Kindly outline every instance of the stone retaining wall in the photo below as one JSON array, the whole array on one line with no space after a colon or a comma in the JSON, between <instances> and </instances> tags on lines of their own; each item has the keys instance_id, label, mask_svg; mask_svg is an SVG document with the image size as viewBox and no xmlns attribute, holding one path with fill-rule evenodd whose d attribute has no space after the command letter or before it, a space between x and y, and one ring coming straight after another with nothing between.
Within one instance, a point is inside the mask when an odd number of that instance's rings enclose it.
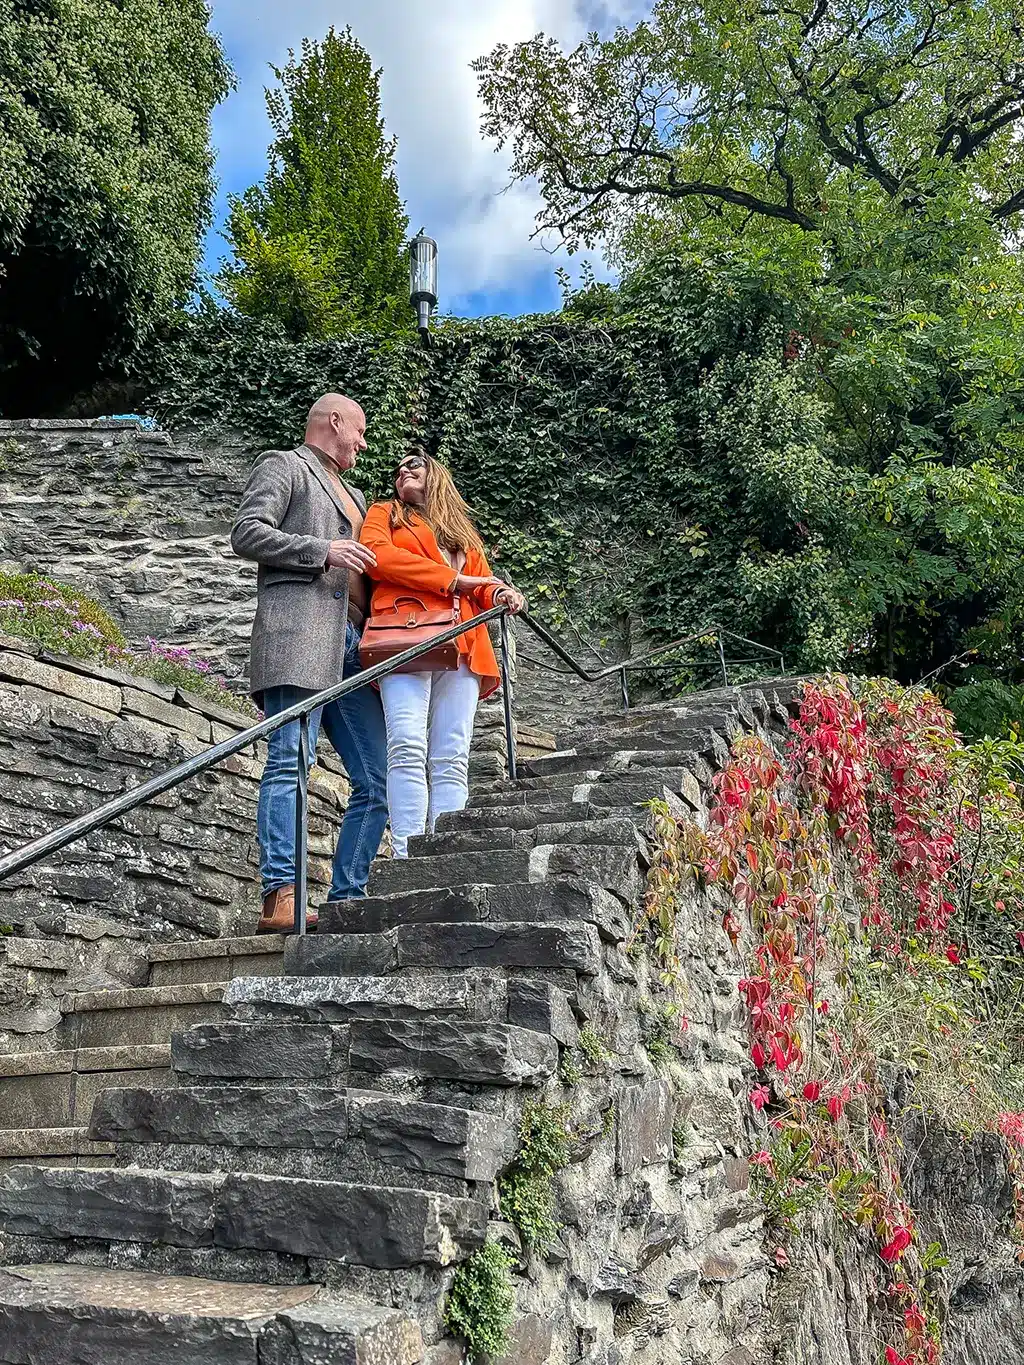
<instances>
[{"instance_id":1,"label":"stone retaining wall","mask_svg":"<svg viewBox=\"0 0 1024 1365\"><path fill-rule=\"evenodd\" d=\"M62 993L114 984L137 985L146 981L145 943L252 933L260 905L254 816L264 754L245 751L4 883L0 918L0 1052L22 1033L46 1033L57 1021ZM0 851L10 851L245 728L249 720L219 705L148 680L121 675L81 661L41 653L25 642L0 636ZM311 898L319 902L327 890L330 856L349 789L339 764L325 744L310 780Z\"/></svg>"},{"instance_id":2,"label":"stone retaining wall","mask_svg":"<svg viewBox=\"0 0 1024 1365\"><path fill-rule=\"evenodd\" d=\"M255 453L227 434L218 440L143 431L132 421L0 421L0 562L47 574L78 587L109 610L134 645L143 645L148 637L194 648L243 689L256 595L256 567L234 556L229 543L230 526ZM479 779L503 773L505 747L501 705L494 701L481 707L474 746L473 774Z\"/></svg>"}]
</instances>

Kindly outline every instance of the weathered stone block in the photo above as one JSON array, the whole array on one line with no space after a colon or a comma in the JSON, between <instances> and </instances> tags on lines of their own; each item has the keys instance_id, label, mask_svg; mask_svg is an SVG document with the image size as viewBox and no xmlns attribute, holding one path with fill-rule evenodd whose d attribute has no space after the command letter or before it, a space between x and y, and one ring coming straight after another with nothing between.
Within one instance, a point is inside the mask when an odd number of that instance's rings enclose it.
<instances>
[{"instance_id":1,"label":"weathered stone block","mask_svg":"<svg viewBox=\"0 0 1024 1365\"><path fill-rule=\"evenodd\" d=\"M526 882L539 879L530 875L530 858L528 852L508 852L500 853L484 852L459 854L449 857L427 857L389 860L377 864L371 876L369 888L372 895L386 895L439 887L492 883Z\"/></svg>"},{"instance_id":2,"label":"weathered stone block","mask_svg":"<svg viewBox=\"0 0 1024 1365\"><path fill-rule=\"evenodd\" d=\"M68 671L19 654L0 652L0 678L22 683L75 700L114 714L120 713L122 701L120 688L91 677Z\"/></svg>"},{"instance_id":3,"label":"weathered stone block","mask_svg":"<svg viewBox=\"0 0 1024 1365\"><path fill-rule=\"evenodd\" d=\"M671 1156L674 1109L671 1085L662 1079L654 1079L639 1085L624 1087L618 1094L616 1102L616 1169L621 1174L631 1174L644 1166L668 1160Z\"/></svg>"},{"instance_id":4,"label":"weathered stone block","mask_svg":"<svg viewBox=\"0 0 1024 1365\"><path fill-rule=\"evenodd\" d=\"M187 1247L209 1246L213 1241L214 1203L224 1177L167 1175L162 1173L110 1169L82 1170L42 1167L16 1167L0 1176L0 1228L7 1232L29 1236L103 1238L124 1241L159 1241Z\"/></svg>"},{"instance_id":5,"label":"weathered stone block","mask_svg":"<svg viewBox=\"0 0 1024 1365\"><path fill-rule=\"evenodd\" d=\"M290 938L285 949L285 973L308 976L344 975L349 976L385 976L399 967L398 930L380 934L320 934Z\"/></svg>"},{"instance_id":6,"label":"weathered stone block","mask_svg":"<svg viewBox=\"0 0 1024 1365\"><path fill-rule=\"evenodd\" d=\"M123 713L134 715L139 715L173 729L181 730L202 741L209 743L211 739L211 726L208 718L185 706L179 706L155 696L144 690L127 687L122 690Z\"/></svg>"},{"instance_id":7,"label":"weathered stone block","mask_svg":"<svg viewBox=\"0 0 1024 1365\"><path fill-rule=\"evenodd\" d=\"M348 1107L349 1135L363 1140L368 1148L386 1161L411 1169L473 1181L491 1181L514 1154L515 1134L510 1124L497 1117L448 1105L424 1104L405 1097L350 1091Z\"/></svg>"},{"instance_id":8,"label":"weathered stone block","mask_svg":"<svg viewBox=\"0 0 1024 1365\"><path fill-rule=\"evenodd\" d=\"M408 1189L352 1185L248 1175L229 1175L225 1180L217 1211L216 1242L224 1247L259 1249L347 1262L380 1269L396 1269L426 1263L443 1265L483 1244L487 1207L477 1202Z\"/></svg>"},{"instance_id":9,"label":"weathered stone block","mask_svg":"<svg viewBox=\"0 0 1024 1365\"><path fill-rule=\"evenodd\" d=\"M398 960L400 966L448 967L458 969L467 967L566 968L594 976L600 968L600 944L593 926L567 921L560 924L543 923L425 924L398 930Z\"/></svg>"},{"instance_id":10,"label":"weathered stone block","mask_svg":"<svg viewBox=\"0 0 1024 1365\"><path fill-rule=\"evenodd\" d=\"M419 1326L397 1310L351 1304L310 1304L280 1314L262 1330L259 1343L259 1365L417 1365L423 1358L423 1342Z\"/></svg>"},{"instance_id":11,"label":"weathered stone block","mask_svg":"<svg viewBox=\"0 0 1024 1365\"><path fill-rule=\"evenodd\" d=\"M565 1046L574 1046L578 1039L578 1027L565 992L545 981L527 978L512 978L508 984L508 1023L544 1034L550 1034Z\"/></svg>"},{"instance_id":12,"label":"weathered stone block","mask_svg":"<svg viewBox=\"0 0 1024 1365\"><path fill-rule=\"evenodd\" d=\"M29 969L53 972L68 972L74 963L74 954L70 946L57 940L12 938L4 941L2 945L6 962L12 967L19 966Z\"/></svg>"},{"instance_id":13,"label":"weathered stone block","mask_svg":"<svg viewBox=\"0 0 1024 1365\"><path fill-rule=\"evenodd\" d=\"M438 1018L427 1021L399 1020L356 1020L351 1026L350 1061L351 1068L376 1073L395 1069L409 1070L418 1075L500 1086L537 1085L552 1074L558 1062L558 1050L554 1038L504 1024Z\"/></svg>"},{"instance_id":14,"label":"weathered stone block","mask_svg":"<svg viewBox=\"0 0 1024 1365\"><path fill-rule=\"evenodd\" d=\"M220 1086L203 1089L192 1088L108 1090L99 1097L92 1114L91 1132L96 1139L117 1142L168 1143L245 1147L329 1147L345 1141L348 1134L348 1102L344 1092L310 1089L289 1085L286 1089Z\"/></svg>"},{"instance_id":15,"label":"weathered stone block","mask_svg":"<svg viewBox=\"0 0 1024 1365\"><path fill-rule=\"evenodd\" d=\"M291 977L235 980L228 984L223 1000L228 1007L246 1007L250 1012L313 1021L344 1021L356 1018L423 1018L437 1014L488 1019L504 1017L506 1005L506 983L493 973L467 969L458 975L443 974L396 977Z\"/></svg>"},{"instance_id":16,"label":"weathered stone block","mask_svg":"<svg viewBox=\"0 0 1024 1365\"><path fill-rule=\"evenodd\" d=\"M195 1076L313 1079L325 1076L331 1066L333 1039L330 1027L290 1023L260 1024L213 1023L199 1026L175 1035L171 1043L173 1065L179 1072Z\"/></svg>"},{"instance_id":17,"label":"weathered stone block","mask_svg":"<svg viewBox=\"0 0 1024 1365\"><path fill-rule=\"evenodd\" d=\"M257 1335L261 1324L315 1296L311 1286L287 1287L229 1284L73 1265L39 1265L10 1268L0 1276L0 1339L5 1359L21 1365L37 1361L52 1365L164 1365L173 1360L176 1365L257 1365Z\"/></svg>"}]
</instances>

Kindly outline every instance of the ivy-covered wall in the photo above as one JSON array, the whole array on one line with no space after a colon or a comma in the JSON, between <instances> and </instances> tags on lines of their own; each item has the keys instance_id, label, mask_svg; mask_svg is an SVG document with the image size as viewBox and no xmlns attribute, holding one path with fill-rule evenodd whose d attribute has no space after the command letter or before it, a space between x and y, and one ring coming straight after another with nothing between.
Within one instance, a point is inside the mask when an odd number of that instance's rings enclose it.
<instances>
[{"instance_id":1,"label":"ivy-covered wall","mask_svg":"<svg viewBox=\"0 0 1024 1365\"><path fill-rule=\"evenodd\" d=\"M694 295L680 313L678 279L666 299L611 318L580 303L563 315L527 319L440 323L426 351L415 337L356 336L329 342L296 342L264 326L212 311L202 314L156 352L139 401L171 430L235 428L254 450L300 440L305 409L320 393L337 388L360 401L367 411L369 448L355 476L370 496L385 493L393 461L411 439L419 439L449 464L478 516L498 569L512 574L557 619L615 658L642 637L670 638L718 618L735 627L765 627L744 601L735 573L737 558L754 530L770 539L770 525L752 527L742 479L710 430L703 380L717 362L760 355L766 347L765 310L752 299L720 297L710 304ZM767 340L782 365L782 347L775 332ZM714 676L708 665L693 676L698 683Z\"/></svg>"}]
</instances>

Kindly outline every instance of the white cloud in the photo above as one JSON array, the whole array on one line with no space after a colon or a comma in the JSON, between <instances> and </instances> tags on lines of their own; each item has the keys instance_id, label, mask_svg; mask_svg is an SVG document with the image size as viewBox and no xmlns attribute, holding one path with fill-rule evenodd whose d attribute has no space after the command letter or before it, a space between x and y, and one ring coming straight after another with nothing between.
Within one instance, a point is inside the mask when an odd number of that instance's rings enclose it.
<instances>
[{"instance_id":1,"label":"white cloud","mask_svg":"<svg viewBox=\"0 0 1024 1365\"><path fill-rule=\"evenodd\" d=\"M635 14L639 0L448 0L432 7L418 0L333 0L213 0L213 26L221 33L236 68L239 89L214 117L223 189L238 191L262 175L269 132L263 106L263 87L270 77L267 62L282 63L289 47L297 48L303 37L320 38L330 26L349 25L382 69L382 106L389 132L398 137L398 174L414 231L422 226L439 240L442 309L461 313L471 307L471 295L504 291L524 295L541 275L549 280L557 263L571 264L563 254L553 260L531 236L538 199L533 186L508 187L507 163L479 133L480 111L470 62L500 42L516 42L542 31L569 45L578 42L589 29Z\"/></svg>"}]
</instances>

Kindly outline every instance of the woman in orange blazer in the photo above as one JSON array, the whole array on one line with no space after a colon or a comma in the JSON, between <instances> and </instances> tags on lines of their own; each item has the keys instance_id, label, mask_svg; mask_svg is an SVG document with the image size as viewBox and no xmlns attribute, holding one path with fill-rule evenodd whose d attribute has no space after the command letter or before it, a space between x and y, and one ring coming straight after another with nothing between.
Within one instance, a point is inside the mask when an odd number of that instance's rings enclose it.
<instances>
[{"instance_id":1,"label":"woman in orange blazer","mask_svg":"<svg viewBox=\"0 0 1024 1365\"><path fill-rule=\"evenodd\" d=\"M447 469L415 446L395 469L395 499L374 504L367 513L359 540L374 553L377 562L367 570L375 583L370 611L374 617L395 610L398 599L413 597L427 610L449 610L457 596L463 621L501 602L517 613L526 605L520 593L492 576L479 535ZM457 670L392 674L381 679L380 688L388 731L388 799L394 856L408 857L408 838L431 830L441 812L463 809L468 799L469 755L477 702L497 689L501 677L486 627L480 625L457 639L461 662Z\"/></svg>"}]
</instances>

